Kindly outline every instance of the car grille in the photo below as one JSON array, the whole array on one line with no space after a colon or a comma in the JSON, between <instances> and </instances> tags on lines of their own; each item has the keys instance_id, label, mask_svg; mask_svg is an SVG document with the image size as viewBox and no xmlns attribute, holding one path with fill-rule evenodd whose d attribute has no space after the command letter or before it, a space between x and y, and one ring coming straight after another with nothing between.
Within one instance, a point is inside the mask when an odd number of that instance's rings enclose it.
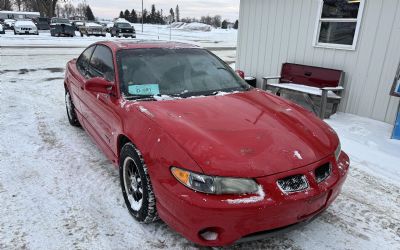
<instances>
[{"instance_id":1,"label":"car grille","mask_svg":"<svg viewBox=\"0 0 400 250\"><path fill-rule=\"evenodd\" d=\"M308 188L309 186L307 179L305 175L293 175L295 176L290 176L283 179L278 180L277 183L279 187L282 191L286 193L290 193L302 191Z\"/></svg>"},{"instance_id":2,"label":"car grille","mask_svg":"<svg viewBox=\"0 0 400 250\"><path fill-rule=\"evenodd\" d=\"M314 172L317 183L320 183L325 180L330 176L331 172L331 164L329 163L326 164L321 166L316 169L315 170Z\"/></svg>"}]
</instances>

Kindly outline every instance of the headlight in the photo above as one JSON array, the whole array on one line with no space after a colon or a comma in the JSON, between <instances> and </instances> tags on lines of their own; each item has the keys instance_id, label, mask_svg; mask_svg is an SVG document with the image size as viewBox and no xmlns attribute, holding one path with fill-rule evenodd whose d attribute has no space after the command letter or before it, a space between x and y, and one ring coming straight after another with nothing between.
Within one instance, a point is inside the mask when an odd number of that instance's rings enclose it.
<instances>
[{"instance_id":1,"label":"headlight","mask_svg":"<svg viewBox=\"0 0 400 250\"><path fill-rule=\"evenodd\" d=\"M339 140L339 144L336 150L335 151L335 156L337 162L339 158L341 153L341 144Z\"/></svg>"},{"instance_id":2,"label":"headlight","mask_svg":"<svg viewBox=\"0 0 400 250\"><path fill-rule=\"evenodd\" d=\"M185 170L174 167L170 169L174 177L180 182L187 187L193 190L204 193L211 194L252 194L258 192L258 185L254 180L250 179L234 178L216 177L199 174L195 173Z\"/></svg>"}]
</instances>

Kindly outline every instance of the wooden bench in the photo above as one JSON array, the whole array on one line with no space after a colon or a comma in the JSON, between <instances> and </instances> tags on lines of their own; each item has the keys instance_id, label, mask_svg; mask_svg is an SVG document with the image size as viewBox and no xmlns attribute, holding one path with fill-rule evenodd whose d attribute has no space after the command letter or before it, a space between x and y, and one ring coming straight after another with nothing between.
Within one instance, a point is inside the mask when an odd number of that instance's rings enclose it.
<instances>
[{"instance_id":1,"label":"wooden bench","mask_svg":"<svg viewBox=\"0 0 400 250\"><path fill-rule=\"evenodd\" d=\"M313 110L321 119L328 118L336 112L342 98L344 73L344 71L325 68L289 63L283 63L280 76L263 77L263 89L269 90L276 95L280 95L283 92L293 92L302 94L306 101L311 106ZM327 114L327 107L328 103L333 105L331 109ZM269 80L278 79L279 83L269 83Z\"/></svg>"}]
</instances>

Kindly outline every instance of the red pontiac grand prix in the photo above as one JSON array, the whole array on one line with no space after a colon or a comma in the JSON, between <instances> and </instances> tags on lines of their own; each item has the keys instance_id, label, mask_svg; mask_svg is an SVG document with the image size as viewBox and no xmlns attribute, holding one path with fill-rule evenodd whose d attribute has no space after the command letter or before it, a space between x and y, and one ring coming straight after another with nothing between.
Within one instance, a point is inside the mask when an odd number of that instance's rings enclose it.
<instances>
[{"instance_id":1,"label":"red pontiac grand prix","mask_svg":"<svg viewBox=\"0 0 400 250\"><path fill-rule=\"evenodd\" d=\"M68 62L65 78L65 98L69 122L75 126L82 126L105 154L119 169L122 193L130 214L139 222L148 223L160 218L176 231L195 243L206 246L223 246L264 237L269 233L303 224L321 213L333 202L340 192L349 168L349 158L341 149L337 134L325 123L308 111L297 105L261 90L252 88L225 63L205 49L181 43L163 42L99 42L88 47L78 58Z\"/></svg>"}]
</instances>

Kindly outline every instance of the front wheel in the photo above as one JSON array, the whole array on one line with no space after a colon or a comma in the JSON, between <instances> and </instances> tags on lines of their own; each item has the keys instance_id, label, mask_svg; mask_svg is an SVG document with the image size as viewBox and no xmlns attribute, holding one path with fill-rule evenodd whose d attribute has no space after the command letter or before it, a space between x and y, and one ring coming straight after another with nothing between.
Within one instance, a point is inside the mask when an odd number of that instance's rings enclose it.
<instances>
[{"instance_id":1,"label":"front wheel","mask_svg":"<svg viewBox=\"0 0 400 250\"><path fill-rule=\"evenodd\" d=\"M75 107L72 100L71 96L68 90L66 90L65 93L65 101L66 105L67 115L69 122L72 126L79 127L80 127L80 124L76 114Z\"/></svg>"},{"instance_id":2,"label":"front wheel","mask_svg":"<svg viewBox=\"0 0 400 250\"><path fill-rule=\"evenodd\" d=\"M135 147L132 143L128 143L123 146L121 151L119 164L120 182L124 199L129 212L139 223L150 223L158 219L156 207L156 202L151 183L146 166L142 157Z\"/></svg>"}]
</instances>

